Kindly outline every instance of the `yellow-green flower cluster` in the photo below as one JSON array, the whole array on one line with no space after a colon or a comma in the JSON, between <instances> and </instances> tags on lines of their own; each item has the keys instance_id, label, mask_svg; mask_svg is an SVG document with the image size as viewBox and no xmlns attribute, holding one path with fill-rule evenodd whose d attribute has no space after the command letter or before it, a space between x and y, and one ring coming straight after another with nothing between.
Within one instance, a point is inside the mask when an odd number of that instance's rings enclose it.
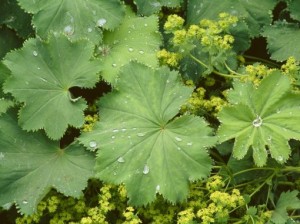
<instances>
[{"instance_id":1,"label":"yellow-green flower cluster","mask_svg":"<svg viewBox=\"0 0 300 224\"><path fill-rule=\"evenodd\" d=\"M195 215L193 211L193 208L189 208L187 209L182 211L178 213L178 215L177 224L187 224L191 222L192 222L195 217Z\"/></svg>"},{"instance_id":2,"label":"yellow-green flower cluster","mask_svg":"<svg viewBox=\"0 0 300 224\"><path fill-rule=\"evenodd\" d=\"M296 81L299 80L300 76L300 70L299 61L298 61L293 57L289 57L285 64L284 63L281 67L281 71L284 72L282 73L288 76L292 84L295 84Z\"/></svg>"},{"instance_id":3,"label":"yellow-green flower cluster","mask_svg":"<svg viewBox=\"0 0 300 224\"><path fill-rule=\"evenodd\" d=\"M85 118L85 122L81 129L84 132L88 132L92 131L95 124L99 119L99 116L96 114L92 115L87 115Z\"/></svg>"},{"instance_id":4,"label":"yellow-green flower cluster","mask_svg":"<svg viewBox=\"0 0 300 224\"><path fill-rule=\"evenodd\" d=\"M129 208L128 206L124 212L123 211L123 216L124 216L126 220L122 223L125 224L137 224L142 223L142 222L136 214L134 214L135 209L133 207L129 206Z\"/></svg>"},{"instance_id":5,"label":"yellow-green flower cluster","mask_svg":"<svg viewBox=\"0 0 300 224\"><path fill-rule=\"evenodd\" d=\"M175 14L168 16L167 20L164 25L164 30L168 32L172 32L176 30L181 29L184 23L184 19L181 17Z\"/></svg>"},{"instance_id":6,"label":"yellow-green flower cluster","mask_svg":"<svg viewBox=\"0 0 300 224\"><path fill-rule=\"evenodd\" d=\"M209 197L210 201L210 202L206 208L204 208L200 209L197 213L197 217L199 217L202 221L201 223L205 224L216 223L226 223L230 216L230 212L238 207L243 206L245 203L244 199L240 194L239 190L237 189L233 189L231 194L227 193L228 192L215 191L211 193Z\"/></svg>"},{"instance_id":7,"label":"yellow-green flower cluster","mask_svg":"<svg viewBox=\"0 0 300 224\"><path fill-rule=\"evenodd\" d=\"M212 176L207 180L206 185L206 189L211 192L221 190L225 185L225 184L221 176L217 175L214 175Z\"/></svg>"},{"instance_id":8,"label":"yellow-green flower cluster","mask_svg":"<svg viewBox=\"0 0 300 224\"><path fill-rule=\"evenodd\" d=\"M245 76L241 78L241 81L248 82L248 81L252 82L255 86L258 86L263 78L269 75L274 69L269 68L266 66L262 64L256 63L258 64L249 65L245 67Z\"/></svg>"},{"instance_id":9,"label":"yellow-green flower cluster","mask_svg":"<svg viewBox=\"0 0 300 224\"><path fill-rule=\"evenodd\" d=\"M166 65L168 65L172 67L177 67L179 62L181 58L181 55L178 53L170 52L165 49L163 49L157 52L157 56L161 63L161 64Z\"/></svg>"},{"instance_id":10,"label":"yellow-green flower cluster","mask_svg":"<svg viewBox=\"0 0 300 224\"><path fill-rule=\"evenodd\" d=\"M219 111L220 112L223 107L228 104L225 100L218 96L210 96L210 98L209 99L205 99L206 91L203 87L198 87L192 94L185 105L182 106L181 110L183 113L188 111L189 112L193 114L197 114L201 111L205 111L211 113L212 115L216 115ZM209 85L213 85L215 81L212 79L210 77L208 81L207 81ZM191 80L187 80L188 86L192 86L190 84Z\"/></svg>"}]
</instances>

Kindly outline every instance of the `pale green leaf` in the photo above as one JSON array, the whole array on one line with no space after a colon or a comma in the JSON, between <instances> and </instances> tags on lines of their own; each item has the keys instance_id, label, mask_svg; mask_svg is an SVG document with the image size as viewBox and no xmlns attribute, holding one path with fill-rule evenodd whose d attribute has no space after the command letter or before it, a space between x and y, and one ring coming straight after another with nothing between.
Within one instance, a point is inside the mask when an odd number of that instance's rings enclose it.
<instances>
[{"instance_id":1,"label":"pale green leaf","mask_svg":"<svg viewBox=\"0 0 300 224\"><path fill-rule=\"evenodd\" d=\"M300 5L298 0L291 0L291 2L288 2L288 8L291 14L291 17L294 19L299 21L300 19Z\"/></svg>"},{"instance_id":2,"label":"pale green leaf","mask_svg":"<svg viewBox=\"0 0 300 224\"><path fill-rule=\"evenodd\" d=\"M67 196L78 197L82 195L82 190L86 187L88 178L93 177L94 157L91 153L86 151L83 147L77 144L73 144L64 149L59 149L59 142L55 142L51 141L39 133L28 133L21 130L17 123L15 116L6 114L0 117L0 206L10 203L16 203L16 205L22 213L31 214L36 211L36 207L40 201L48 192L52 187Z\"/></svg>"},{"instance_id":3,"label":"pale green leaf","mask_svg":"<svg viewBox=\"0 0 300 224\"><path fill-rule=\"evenodd\" d=\"M101 119L93 131L79 138L82 143L92 150L99 149L96 167L97 176L102 180L115 183L125 183L131 204L140 205L149 203L155 199L157 193L161 194L171 202L181 201L187 197L189 180L194 180L204 178L210 173L211 165L211 160L205 148L211 146L215 143L215 138L210 135L210 130L202 118L187 115L176 117L181 105L185 102L193 90L183 85L177 72L171 71L165 67L155 70L135 62L123 67L116 90L101 99L99 105Z\"/></svg>"},{"instance_id":4,"label":"pale green leaf","mask_svg":"<svg viewBox=\"0 0 300 224\"><path fill-rule=\"evenodd\" d=\"M105 32L103 42L103 49L101 53L103 57L102 58L104 68L102 74L103 78L108 82L115 83L120 68L131 61L137 61L151 67L158 67L158 61L156 55L162 40L158 31L158 20L157 16L143 17L136 17L128 8L126 11L126 15L120 27L110 32L109 31Z\"/></svg>"},{"instance_id":5,"label":"pale green leaf","mask_svg":"<svg viewBox=\"0 0 300 224\"><path fill-rule=\"evenodd\" d=\"M183 0L154 0L150 1L140 0L136 0L134 1L137 7L138 11L138 13L144 15L148 16L152 14L156 13L160 11L162 7L168 7L172 8L175 7L179 7Z\"/></svg>"},{"instance_id":6,"label":"pale green leaf","mask_svg":"<svg viewBox=\"0 0 300 224\"><path fill-rule=\"evenodd\" d=\"M278 61L282 61L286 60L290 57L292 56L298 60L300 60L300 30L298 26L298 25L293 24L289 24L285 22L281 23L279 22L267 27L265 27L263 34L267 39L267 44L268 50L271 55L271 59L277 60Z\"/></svg>"},{"instance_id":7,"label":"pale green leaf","mask_svg":"<svg viewBox=\"0 0 300 224\"><path fill-rule=\"evenodd\" d=\"M289 191L281 193L280 197L277 202L276 205L276 207L272 214L271 221L276 224L283 224L287 222L289 218L289 216L287 212L287 210L292 209L300 209L300 201L298 197L297 196L299 192L296 190L292 191Z\"/></svg>"},{"instance_id":8,"label":"pale green leaf","mask_svg":"<svg viewBox=\"0 0 300 224\"><path fill-rule=\"evenodd\" d=\"M100 77L96 74L100 69L99 62L90 60L95 46L85 39L77 42L70 42L66 36L52 36L48 42L44 42L38 39L31 39L26 42L22 49L9 53L4 60L4 64L12 71L12 76L8 78L4 85L5 92L9 92L19 101L25 103L20 112L19 122L25 130L30 130L45 129L47 135L53 139L58 139L62 137L69 125L76 127L81 127L84 122L84 116L83 111L86 107L86 102L82 99L73 97L70 91L71 87L89 88L93 87Z\"/></svg>"},{"instance_id":9,"label":"pale green leaf","mask_svg":"<svg viewBox=\"0 0 300 224\"><path fill-rule=\"evenodd\" d=\"M221 143L230 139L235 139L233 150L233 156L238 159L242 159L247 153L250 147L252 147L254 160L257 166L262 166L266 164L268 155L266 147L268 147L271 157L281 163L286 162L291 152L288 142L291 138L300 140L300 116L299 112L300 100L300 95L291 92L291 87L289 79L278 71L272 73L262 81L258 88L254 88L250 83L235 83L234 88L229 94L229 101L233 104L226 107L220 112L219 117L221 124L218 131L218 135Z\"/></svg>"},{"instance_id":10,"label":"pale green leaf","mask_svg":"<svg viewBox=\"0 0 300 224\"><path fill-rule=\"evenodd\" d=\"M102 28L107 29L113 29L118 26L123 18L124 14L123 6L121 4L119 0L45 0L38 0L34 1L22 0L18 0L20 4L26 11L34 13L33 19L33 23L36 28L37 34L46 39L50 31L57 32L62 32L72 39L88 38L95 43L97 43L101 41Z\"/></svg>"}]
</instances>

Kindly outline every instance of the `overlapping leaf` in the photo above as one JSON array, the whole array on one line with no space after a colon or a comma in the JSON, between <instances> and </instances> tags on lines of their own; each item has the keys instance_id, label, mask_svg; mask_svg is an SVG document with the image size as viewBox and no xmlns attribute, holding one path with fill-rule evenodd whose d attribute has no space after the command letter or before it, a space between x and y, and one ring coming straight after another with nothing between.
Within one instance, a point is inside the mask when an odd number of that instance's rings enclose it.
<instances>
[{"instance_id":1,"label":"overlapping leaf","mask_svg":"<svg viewBox=\"0 0 300 224\"><path fill-rule=\"evenodd\" d=\"M267 39L268 49L272 59L279 61L283 61L288 59L288 58L292 56L298 60L300 60L300 30L298 26L299 25L278 22L271 26L266 27L263 33L263 34Z\"/></svg>"},{"instance_id":2,"label":"overlapping leaf","mask_svg":"<svg viewBox=\"0 0 300 224\"><path fill-rule=\"evenodd\" d=\"M202 118L186 115L176 118L179 109L193 90L182 85L178 73L172 72L165 67L158 70L154 70L141 64L132 63L122 68L116 91L101 98L99 105L101 120L92 132L84 135L79 140L91 150L99 149L96 165L96 175L102 180L115 183L125 183L131 203L137 205L146 204L154 200L157 192L161 194L167 199L173 202L184 200L188 193L188 181L204 178L209 174L211 167L211 161L205 149L215 143L215 138L210 136L210 130Z\"/></svg>"},{"instance_id":3,"label":"overlapping leaf","mask_svg":"<svg viewBox=\"0 0 300 224\"><path fill-rule=\"evenodd\" d=\"M138 17L128 9L126 11L126 15L120 27L112 32L105 32L103 43L102 58L104 66L102 75L105 80L112 83L115 83L119 70L122 66L134 60L152 67L158 66L158 61L156 57L156 53L159 49L161 43L161 39L158 30L158 20L157 16L143 17Z\"/></svg>"},{"instance_id":4,"label":"overlapping leaf","mask_svg":"<svg viewBox=\"0 0 300 224\"><path fill-rule=\"evenodd\" d=\"M135 4L137 5L138 13L141 14L149 16L150 15L159 12L160 10L163 6L168 7L179 7L180 5L183 1L181 0L158 0L152 1L138 0L134 0Z\"/></svg>"},{"instance_id":5,"label":"overlapping leaf","mask_svg":"<svg viewBox=\"0 0 300 224\"><path fill-rule=\"evenodd\" d=\"M93 171L94 163L94 156L85 150L82 146L74 144L64 149L59 149L59 142L52 142L43 135L36 133L28 133L21 130L17 123L15 116L6 114L0 117L0 207L11 203L15 203L22 213L31 214L36 211L36 206L52 187L56 189L67 196L78 197L82 194L82 190L86 187L88 179L94 175Z\"/></svg>"},{"instance_id":6,"label":"overlapping leaf","mask_svg":"<svg viewBox=\"0 0 300 224\"><path fill-rule=\"evenodd\" d=\"M287 222L289 218L287 211L287 210L296 209L300 209L300 201L298 197L297 196L299 192L295 190L291 192L290 191L281 193L280 197L277 202L276 204L276 208L272 214L271 221L276 224L282 224Z\"/></svg>"},{"instance_id":7,"label":"overlapping leaf","mask_svg":"<svg viewBox=\"0 0 300 224\"><path fill-rule=\"evenodd\" d=\"M48 35L50 31L59 32L63 32L73 39L78 39L87 37L95 43L98 43L101 39L102 32L100 28L102 27L106 29L113 29L119 25L124 15L123 8L119 0L91 0L87 1L77 0L38 0L34 1L22 0L18 0L21 6L28 12L34 13L33 20L33 24L35 25L37 34L44 38Z\"/></svg>"},{"instance_id":8,"label":"overlapping leaf","mask_svg":"<svg viewBox=\"0 0 300 224\"><path fill-rule=\"evenodd\" d=\"M296 20L300 21L300 6L299 1L295 0L292 0L288 2L288 8L291 14L291 17Z\"/></svg>"},{"instance_id":9,"label":"overlapping leaf","mask_svg":"<svg viewBox=\"0 0 300 224\"><path fill-rule=\"evenodd\" d=\"M44 128L48 136L53 139L57 139L61 138L69 125L76 127L80 127L84 122L84 116L83 111L86 107L85 100L77 98L75 100L70 91L70 88L75 86L83 88L92 88L99 79L97 73L100 69L99 62L90 60L93 53L94 45L86 40L82 40L74 43L70 42L66 36L52 36L48 42L44 42L37 39L31 39L26 42L22 49L9 53L3 62L12 72L12 76L8 78L4 85L4 90L12 94L19 102L24 102L24 106L20 111L19 121L22 127L26 130L35 130Z\"/></svg>"},{"instance_id":10,"label":"overlapping leaf","mask_svg":"<svg viewBox=\"0 0 300 224\"><path fill-rule=\"evenodd\" d=\"M1 62L0 63L0 116L3 112L4 114L7 110L8 109L14 105L12 98L3 93L2 88L2 86L5 80L10 74L10 72L8 68Z\"/></svg>"},{"instance_id":11,"label":"overlapping leaf","mask_svg":"<svg viewBox=\"0 0 300 224\"><path fill-rule=\"evenodd\" d=\"M248 83L246 84L236 83L233 91L229 94L229 99L232 105L224 108L219 114L219 118L222 123L218 131L220 142L235 138L233 150L233 155L238 159L243 158L251 146L254 160L259 167L265 165L268 157L268 151L272 157L280 163L284 163L289 157L291 150L287 140L292 139L300 139L300 116L299 112L300 100L300 95L291 92L291 86L288 78L279 72L274 72L265 78L257 89Z\"/></svg>"}]
</instances>

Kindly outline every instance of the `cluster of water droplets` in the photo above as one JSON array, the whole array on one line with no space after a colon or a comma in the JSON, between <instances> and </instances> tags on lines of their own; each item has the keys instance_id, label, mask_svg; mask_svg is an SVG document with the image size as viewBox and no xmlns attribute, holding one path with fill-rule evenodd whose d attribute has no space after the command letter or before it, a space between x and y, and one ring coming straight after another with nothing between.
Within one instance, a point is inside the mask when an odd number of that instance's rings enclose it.
<instances>
[{"instance_id":1,"label":"cluster of water droplets","mask_svg":"<svg viewBox=\"0 0 300 224\"><path fill-rule=\"evenodd\" d=\"M252 125L255 127L260 127L262 125L263 121L261 118L262 117L257 116L257 118L253 120Z\"/></svg>"}]
</instances>

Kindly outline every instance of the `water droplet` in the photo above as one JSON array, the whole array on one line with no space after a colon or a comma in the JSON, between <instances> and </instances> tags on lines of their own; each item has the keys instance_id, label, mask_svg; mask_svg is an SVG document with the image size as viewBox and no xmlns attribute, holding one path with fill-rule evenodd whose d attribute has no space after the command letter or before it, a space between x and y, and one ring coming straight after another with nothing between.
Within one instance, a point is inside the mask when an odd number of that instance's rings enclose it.
<instances>
[{"instance_id":1,"label":"water droplet","mask_svg":"<svg viewBox=\"0 0 300 224\"><path fill-rule=\"evenodd\" d=\"M180 152L181 148L182 147L177 147L177 151L178 149Z\"/></svg>"},{"instance_id":2,"label":"water droplet","mask_svg":"<svg viewBox=\"0 0 300 224\"><path fill-rule=\"evenodd\" d=\"M148 165L145 165L143 171L144 174L148 174L150 170Z\"/></svg>"},{"instance_id":3,"label":"water droplet","mask_svg":"<svg viewBox=\"0 0 300 224\"><path fill-rule=\"evenodd\" d=\"M157 194L160 190L160 185L157 185L156 188L156 192Z\"/></svg>"},{"instance_id":4,"label":"water droplet","mask_svg":"<svg viewBox=\"0 0 300 224\"><path fill-rule=\"evenodd\" d=\"M97 142L95 141L90 141L89 144L90 147L94 149L97 148Z\"/></svg>"},{"instance_id":5,"label":"water droplet","mask_svg":"<svg viewBox=\"0 0 300 224\"><path fill-rule=\"evenodd\" d=\"M166 80L166 83L170 83L170 80Z\"/></svg>"},{"instance_id":6,"label":"water droplet","mask_svg":"<svg viewBox=\"0 0 300 224\"><path fill-rule=\"evenodd\" d=\"M0 160L2 160L5 156L3 152L0 152Z\"/></svg>"},{"instance_id":7,"label":"water droplet","mask_svg":"<svg viewBox=\"0 0 300 224\"><path fill-rule=\"evenodd\" d=\"M92 28L89 27L87 30L89 33L92 32Z\"/></svg>"},{"instance_id":8,"label":"water droplet","mask_svg":"<svg viewBox=\"0 0 300 224\"><path fill-rule=\"evenodd\" d=\"M121 131L124 132L128 129L125 128L122 128Z\"/></svg>"},{"instance_id":9,"label":"water droplet","mask_svg":"<svg viewBox=\"0 0 300 224\"><path fill-rule=\"evenodd\" d=\"M137 133L137 136L142 137L146 135L146 133Z\"/></svg>"},{"instance_id":10,"label":"water droplet","mask_svg":"<svg viewBox=\"0 0 300 224\"><path fill-rule=\"evenodd\" d=\"M255 120L254 119L252 123L254 127L260 127L262 124L262 120L258 115L257 118Z\"/></svg>"},{"instance_id":11,"label":"water droplet","mask_svg":"<svg viewBox=\"0 0 300 224\"><path fill-rule=\"evenodd\" d=\"M28 204L28 201L27 200L23 200L22 203L24 204Z\"/></svg>"},{"instance_id":12,"label":"water droplet","mask_svg":"<svg viewBox=\"0 0 300 224\"><path fill-rule=\"evenodd\" d=\"M110 137L113 139L115 139L115 136Z\"/></svg>"},{"instance_id":13,"label":"water droplet","mask_svg":"<svg viewBox=\"0 0 300 224\"><path fill-rule=\"evenodd\" d=\"M118 174L115 172L113 172L113 175L116 176Z\"/></svg>"},{"instance_id":14,"label":"water droplet","mask_svg":"<svg viewBox=\"0 0 300 224\"><path fill-rule=\"evenodd\" d=\"M106 24L107 20L106 22L106 19L102 18L97 21L97 26L102 27Z\"/></svg>"},{"instance_id":15,"label":"water droplet","mask_svg":"<svg viewBox=\"0 0 300 224\"><path fill-rule=\"evenodd\" d=\"M117 66L114 62L112 65L112 67L116 67Z\"/></svg>"},{"instance_id":16,"label":"water droplet","mask_svg":"<svg viewBox=\"0 0 300 224\"><path fill-rule=\"evenodd\" d=\"M175 137L175 140L179 142L183 141L182 140L181 138L177 137Z\"/></svg>"},{"instance_id":17,"label":"water droplet","mask_svg":"<svg viewBox=\"0 0 300 224\"><path fill-rule=\"evenodd\" d=\"M35 56L39 56L38 55L37 51L33 51L33 55Z\"/></svg>"},{"instance_id":18,"label":"water droplet","mask_svg":"<svg viewBox=\"0 0 300 224\"><path fill-rule=\"evenodd\" d=\"M132 137L130 135L126 137L129 139Z\"/></svg>"},{"instance_id":19,"label":"water droplet","mask_svg":"<svg viewBox=\"0 0 300 224\"><path fill-rule=\"evenodd\" d=\"M72 26L68 25L69 26L64 27L64 33L68 35L72 35L74 32L74 30Z\"/></svg>"},{"instance_id":20,"label":"water droplet","mask_svg":"<svg viewBox=\"0 0 300 224\"><path fill-rule=\"evenodd\" d=\"M188 142L187 145L188 146L192 146L194 144L192 142Z\"/></svg>"},{"instance_id":21,"label":"water droplet","mask_svg":"<svg viewBox=\"0 0 300 224\"><path fill-rule=\"evenodd\" d=\"M123 157L119 157L117 161L120 163L124 163L125 161Z\"/></svg>"},{"instance_id":22,"label":"water droplet","mask_svg":"<svg viewBox=\"0 0 300 224\"><path fill-rule=\"evenodd\" d=\"M143 25L146 27L149 25L146 23Z\"/></svg>"},{"instance_id":23,"label":"water droplet","mask_svg":"<svg viewBox=\"0 0 300 224\"><path fill-rule=\"evenodd\" d=\"M144 51L140 50L139 52L140 54L144 54Z\"/></svg>"},{"instance_id":24,"label":"water droplet","mask_svg":"<svg viewBox=\"0 0 300 224\"><path fill-rule=\"evenodd\" d=\"M129 53L130 52L133 52L133 48L128 48Z\"/></svg>"},{"instance_id":25,"label":"water droplet","mask_svg":"<svg viewBox=\"0 0 300 224\"><path fill-rule=\"evenodd\" d=\"M113 129L113 131L111 132L116 133L120 131L117 129Z\"/></svg>"}]
</instances>

